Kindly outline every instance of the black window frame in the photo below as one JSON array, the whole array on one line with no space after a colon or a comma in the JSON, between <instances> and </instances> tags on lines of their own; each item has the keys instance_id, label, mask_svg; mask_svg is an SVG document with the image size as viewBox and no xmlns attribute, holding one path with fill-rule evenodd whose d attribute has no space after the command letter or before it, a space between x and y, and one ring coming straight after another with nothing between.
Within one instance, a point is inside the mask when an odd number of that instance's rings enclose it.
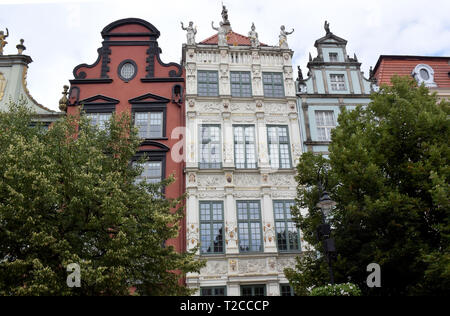
<instances>
[{"instance_id":1,"label":"black window frame","mask_svg":"<svg viewBox=\"0 0 450 316\"><path fill-rule=\"evenodd\" d=\"M225 254L225 231L224 233L225 225L225 214L224 205L223 201L199 201L199 224L200 250L200 254L203 256L222 254ZM213 246L213 252L203 252L203 248L201 244L202 238L202 224L208 224L210 228L209 227L211 239L208 241L214 244L216 237L214 234L214 224L222 224L221 241L221 245L222 251L215 251L215 247ZM213 208L213 204L221 205L222 216L222 220L214 220ZM202 208L202 205L209 205L210 219L208 220L202 220L202 216L201 212Z\"/></svg>"},{"instance_id":2,"label":"black window frame","mask_svg":"<svg viewBox=\"0 0 450 316\"><path fill-rule=\"evenodd\" d=\"M240 295L242 296L251 297L260 296L262 295L255 295L255 289L258 287L263 287L264 291L264 293L262 296L267 296L267 289L266 284L255 284L251 285L241 285L240 288ZM252 294L250 295L244 295L243 290L245 289L251 289Z\"/></svg>"},{"instance_id":3,"label":"black window frame","mask_svg":"<svg viewBox=\"0 0 450 316\"><path fill-rule=\"evenodd\" d=\"M236 200L236 212L237 220L238 228L237 226L238 232L238 239L239 243L238 245L239 253L264 253L264 243L262 223L261 204L261 200ZM259 223L260 249L258 250L252 250L253 244L252 231L251 223ZM248 250L241 250L241 241L244 240L242 235L240 235L241 229L240 231L241 224L246 224L246 228L248 235ZM258 211L259 219L251 219L250 213L250 209L249 204L252 203L258 203ZM240 219L239 213L240 209L239 208L239 204L246 204L246 211L247 219Z\"/></svg>"},{"instance_id":4,"label":"black window frame","mask_svg":"<svg viewBox=\"0 0 450 316\"><path fill-rule=\"evenodd\" d=\"M274 218L276 237L277 250L281 253L301 253L302 249L300 229L296 227L295 223L292 219L292 215L290 212L290 205L288 208L286 204L295 204L295 200L274 200L273 202ZM289 225L290 223L295 225L297 232L297 241L298 247L294 249L291 249L289 234ZM284 239L286 243L286 249L280 249L280 241L278 227L277 223L284 223L284 232L285 234ZM277 219L276 206L275 206L278 202L283 204L282 210L283 208L283 219ZM289 212L289 216L287 216L287 212Z\"/></svg>"},{"instance_id":5,"label":"black window frame","mask_svg":"<svg viewBox=\"0 0 450 316\"><path fill-rule=\"evenodd\" d=\"M222 126L219 124L200 124L199 127L198 133L199 141L198 139L199 149L198 153L199 155L199 159L198 163L199 169L221 169L222 167L222 158L223 160L222 153ZM205 127L218 127L219 129L219 162L211 162L211 149L209 152L209 161L205 162L201 162L202 156L202 144L203 146L202 129Z\"/></svg>"},{"instance_id":6,"label":"black window frame","mask_svg":"<svg viewBox=\"0 0 450 316\"><path fill-rule=\"evenodd\" d=\"M225 286L212 286L208 287L200 287L200 296L227 296L227 287ZM214 293L210 295L208 294L204 294L204 289L205 291L209 290L213 292ZM221 294L217 294L216 291L220 291L223 290L223 295Z\"/></svg>"},{"instance_id":7,"label":"black window frame","mask_svg":"<svg viewBox=\"0 0 450 316\"><path fill-rule=\"evenodd\" d=\"M263 79L263 86L264 96L268 98L284 98L285 96L284 81L284 77L282 72L264 72L262 73ZM280 86L282 91L281 95L275 95L274 91L279 91L273 88L276 86ZM281 78L281 82L280 84L276 83L274 83L274 75L280 76ZM265 82L267 74L271 76L271 82ZM266 85L270 85L271 86L271 90L266 90Z\"/></svg>"},{"instance_id":8,"label":"black window frame","mask_svg":"<svg viewBox=\"0 0 450 316\"><path fill-rule=\"evenodd\" d=\"M231 95L232 97L241 98L250 98L253 96L252 87L252 81L251 72L249 71L230 71L230 87ZM239 95L235 95L233 92L233 85L239 85ZM245 75L244 74L249 76L249 80L248 83L246 83L242 82L242 75ZM249 88L249 94L247 95L243 95L243 86L248 86ZM233 81L233 75L239 75L239 80L237 81Z\"/></svg>"},{"instance_id":9,"label":"black window frame","mask_svg":"<svg viewBox=\"0 0 450 316\"><path fill-rule=\"evenodd\" d=\"M145 104L132 104L132 114L133 126L137 127L136 125L135 114L139 112L141 113L162 112L162 136L158 137L146 137L142 139L147 140L167 140L167 104L163 103L153 104L149 103L147 104L143 103Z\"/></svg>"},{"instance_id":10,"label":"black window frame","mask_svg":"<svg viewBox=\"0 0 450 316\"><path fill-rule=\"evenodd\" d=\"M235 124L233 126L233 133L234 155L234 160L236 169L257 169L258 167L257 145L256 133L256 129L255 125ZM238 167L238 165L236 157L236 145L237 145L235 132L235 128L240 128L238 127L244 128L244 156L245 160L244 163L244 167ZM247 166L249 165L247 158L247 147L252 143L250 143L246 141L245 132L246 128L253 128L254 143L252 144L254 145L255 165L254 167L251 167Z\"/></svg>"},{"instance_id":11,"label":"black window frame","mask_svg":"<svg viewBox=\"0 0 450 316\"><path fill-rule=\"evenodd\" d=\"M219 80L218 71L216 70L198 70L197 73L197 95L201 97L215 97L219 96ZM215 81L209 81L209 74L213 74L217 75ZM200 93L200 88L202 85L206 85L206 94L202 93ZM216 87L214 93L210 93L210 85L211 85L215 83ZM205 80L207 81L202 81L201 78L200 74L206 74L207 79Z\"/></svg>"},{"instance_id":12,"label":"black window frame","mask_svg":"<svg viewBox=\"0 0 450 316\"><path fill-rule=\"evenodd\" d=\"M278 165L276 168L281 169L288 170L293 168L292 157L291 146L289 130L289 126L287 125L268 125L266 126L267 130L267 141L269 157L269 163L271 167L271 168L275 168L272 165L271 156L271 146L269 131L270 128L277 128L277 135L278 153ZM289 153L289 166L287 167L282 167L281 156L281 149L280 145L282 144L287 144L288 149ZM280 142L280 138L278 129L280 128L285 128L286 132L287 142Z\"/></svg>"},{"instance_id":13,"label":"black window frame","mask_svg":"<svg viewBox=\"0 0 450 316\"><path fill-rule=\"evenodd\" d=\"M280 296L295 296L295 293L292 286L288 283L280 283ZM283 286L284 288L289 287L289 294L288 291L283 291ZM290 295L285 295L288 294Z\"/></svg>"}]
</instances>

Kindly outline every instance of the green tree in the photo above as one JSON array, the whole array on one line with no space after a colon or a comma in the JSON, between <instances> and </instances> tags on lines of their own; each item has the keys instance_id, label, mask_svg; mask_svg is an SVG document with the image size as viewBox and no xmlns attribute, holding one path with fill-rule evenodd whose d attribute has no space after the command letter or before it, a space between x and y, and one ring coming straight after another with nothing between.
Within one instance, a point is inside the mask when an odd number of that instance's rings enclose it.
<instances>
[{"instance_id":1,"label":"green tree","mask_svg":"<svg viewBox=\"0 0 450 316\"><path fill-rule=\"evenodd\" d=\"M32 116L24 104L16 105L12 104L9 112L0 112L0 295L131 295L130 291L140 295L184 295L192 293L180 282L186 273L197 271L204 263L196 260L193 252L177 253L173 247L164 245L165 241L176 237L183 217L182 198L174 199L165 198L162 189L173 181L173 177L160 184L149 184L135 181L142 171L140 166L130 163L138 148L140 141L128 115L113 116L107 129L103 132L91 126L86 118L66 117L55 123L47 130L40 125L32 126ZM66 266L75 262L81 266L81 288L69 288L66 283L68 274Z\"/></svg>"},{"instance_id":2,"label":"green tree","mask_svg":"<svg viewBox=\"0 0 450 316\"><path fill-rule=\"evenodd\" d=\"M344 283L349 281L357 284L365 295L450 295L450 259L449 144L449 102L438 102L436 96L423 86L418 87L410 78L393 77L391 86L382 86L379 92L373 94L371 103L365 107L359 106L353 111L343 111L338 120L339 126L333 131L329 159L304 153L298 166L298 198L294 212L299 227L303 230L306 240L315 250L298 260L297 268L285 271L298 294L307 294L310 288L328 283L327 265L324 261L321 244L317 241L315 233L321 217L316 205L319 199L317 184L318 177L323 177L323 170L328 169L328 183L326 188L337 205L333 211L331 222L338 255L334 264L336 283ZM381 288L369 289L366 284L368 273L365 268L371 263L378 263L381 267ZM309 214L302 216L299 209L309 209Z\"/></svg>"}]
</instances>

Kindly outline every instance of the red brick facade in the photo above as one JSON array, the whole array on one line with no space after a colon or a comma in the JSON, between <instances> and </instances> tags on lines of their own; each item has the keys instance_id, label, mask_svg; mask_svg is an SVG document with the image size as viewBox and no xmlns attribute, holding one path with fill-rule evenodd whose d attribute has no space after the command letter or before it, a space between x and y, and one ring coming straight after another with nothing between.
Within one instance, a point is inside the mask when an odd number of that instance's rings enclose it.
<instances>
[{"instance_id":1,"label":"red brick facade","mask_svg":"<svg viewBox=\"0 0 450 316\"><path fill-rule=\"evenodd\" d=\"M150 113L156 113L157 117L162 117L162 126L158 125L160 135L156 136L148 132L144 138L139 153L147 153L152 161L161 162L162 169L161 174L163 179L173 174L177 180L165 189L166 196L173 198L181 196L185 192L184 167L184 160L172 159L172 152L182 150L177 144L180 140L179 134L172 138L172 133L175 128L185 126L184 105L185 82L183 68L178 64L174 63L164 64L160 58L161 49L159 48L157 40L160 35L159 31L151 24L146 21L139 19L130 18L116 21L105 27L101 33L103 38L102 47L98 49L98 60L92 65L82 64L74 68L73 72L75 79L70 80L69 105L66 113L78 115L81 103L86 113L118 113L127 112L131 114L135 121L137 113L143 114L148 113L149 126L148 131L152 129ZM181 230L178 239L167 241L172 245L179 251L185 251L185 224L183 219Z\"/></svg>"}]
</instances>

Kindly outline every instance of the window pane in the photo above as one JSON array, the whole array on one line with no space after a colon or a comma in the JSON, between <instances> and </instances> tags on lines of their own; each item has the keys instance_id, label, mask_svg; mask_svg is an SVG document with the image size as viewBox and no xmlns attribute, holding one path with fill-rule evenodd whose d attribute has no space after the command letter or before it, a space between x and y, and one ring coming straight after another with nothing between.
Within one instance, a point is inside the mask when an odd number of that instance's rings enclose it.
<instances>
[{"instance_id":1,"label":"window pane","mask_svg":"<svg viewBox=\"0 0 450 316\"><path fill-rule=\"evenodd\" d=\"M200 202L200 237L201 245L200 247L201 253L221 253L224 251L223 238L223 204L219 202Z\"/></svg>"}]
</instances>

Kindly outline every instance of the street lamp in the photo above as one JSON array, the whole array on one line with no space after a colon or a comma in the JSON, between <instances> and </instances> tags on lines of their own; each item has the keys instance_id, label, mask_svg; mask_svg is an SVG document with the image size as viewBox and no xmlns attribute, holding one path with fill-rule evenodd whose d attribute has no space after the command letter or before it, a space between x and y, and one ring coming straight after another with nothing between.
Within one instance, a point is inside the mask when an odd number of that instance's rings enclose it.
<instances>
[{"instance_id":1,"label":"street lamp","mask_svg":"<svg viewBox=\"0 0 450 316\"><path fill-rule=\"evenodd\" d=\"M331 235L331 228L328 222L329 217L332 209L337 203L331 199L327 191L323 190L322 192L322 185L323 184L319 183L319 188L321 192L321 197L319 201L316 206L321 209L322 215L322 224L318 228L318 238L323 241L324 249L325 254L327 259L331 284L334 285L334 276L332 268L332 260L336 252L334 240L330 237Z\"/></svg>"}]
</instances>

